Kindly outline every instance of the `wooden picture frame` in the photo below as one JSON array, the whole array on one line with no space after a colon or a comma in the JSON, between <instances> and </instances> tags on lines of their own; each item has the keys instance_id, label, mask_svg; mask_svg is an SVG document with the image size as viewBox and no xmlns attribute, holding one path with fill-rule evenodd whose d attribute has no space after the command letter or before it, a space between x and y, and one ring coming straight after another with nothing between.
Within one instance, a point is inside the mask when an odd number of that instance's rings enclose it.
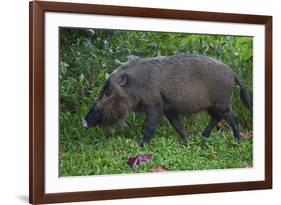
<instances>
[{"instance_id":1,"label":"wooden picture frame","mask_svg":"<svg viewBox=\"0 0 281 205\"><path fill-rule=\"evenodd\" d=\"M235 191L263 189L268 189L272 188L272 17L268 16L222 13L190 11L162 9L129 7L68 3L49 2L41 1L34 1L29 4L30 35L29 33L30 52L29 56L30 68L29 81L30 101L29 110L30 120L30 126L29 159L30 163L29 168L29 199L31 204L81 201L145 197L205 193ZM243 23L248 24L263 25L265 28L265 48L264 52L265 60L264 70L265 82L265 131L264 135L265 165L265 179L261 181L254 181L208 184L186 185L156 187L125 189L90 191L59 193L45 193L45 183L44 179L45 175L45 148L44 144L45 134L45 92L44 66L45 61L44 56L45 49L44 40L44 16L46 12L60 12L84 14L92 14L131 17L136 17L164 19L189 20L209 22Z\"/></svg>"}]
</instances>

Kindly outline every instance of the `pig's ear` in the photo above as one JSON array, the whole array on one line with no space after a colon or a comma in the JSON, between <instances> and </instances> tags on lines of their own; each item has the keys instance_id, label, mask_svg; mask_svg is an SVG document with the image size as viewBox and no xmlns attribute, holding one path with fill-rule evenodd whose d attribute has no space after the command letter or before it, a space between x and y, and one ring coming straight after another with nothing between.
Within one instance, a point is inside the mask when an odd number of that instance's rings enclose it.
<instances>
[{"instance_id":1,"label":"pig's ear","mask_svg":"<svg viewBox=\"0 0 281 205\"><path fill-rule=\"evenodd\" d=\"M118 82L120 86L126 86L128 82L128 74L122 74L119 79Z\"/></svg>"},{"instance_id":2,"label":"pig's ear","mask_svg":"<svg viewBox=\"0 0 281 205\"><path fill-rule=\"evenodd\" d=\"M131 55L127 56L127 58L128 61L133 61L139 59L139 57L134 55Z\"/></svg>"}]
</instances>

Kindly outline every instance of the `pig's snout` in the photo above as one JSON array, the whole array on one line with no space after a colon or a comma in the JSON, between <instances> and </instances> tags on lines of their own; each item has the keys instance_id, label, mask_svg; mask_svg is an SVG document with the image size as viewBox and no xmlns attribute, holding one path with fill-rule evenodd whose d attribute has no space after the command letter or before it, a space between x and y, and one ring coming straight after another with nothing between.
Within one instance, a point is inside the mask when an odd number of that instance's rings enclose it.
<instances>
[{"instance_id":1,"label":"pig's snout","mask_svg":"<svg viewBox=\"0 0 281 205\"><path fill-rule=\"evenodd\" d=\"M86 128L90 128L96 125L97 125L101 124L102 120L101 111L96 109L94 106L88 113L87 116L82 119L82 126Z\"/></svg>"},{"instance_id":2,"label":"pig's snout","mask_svg":"<svg viewBox=\"0 0 281 205\"><path fill-rule=\"evenodd\" d=\"M83 118L82 121L82 126L85 128L89 128L88 125L87 121Z\"/></svg>"}]
</instances>

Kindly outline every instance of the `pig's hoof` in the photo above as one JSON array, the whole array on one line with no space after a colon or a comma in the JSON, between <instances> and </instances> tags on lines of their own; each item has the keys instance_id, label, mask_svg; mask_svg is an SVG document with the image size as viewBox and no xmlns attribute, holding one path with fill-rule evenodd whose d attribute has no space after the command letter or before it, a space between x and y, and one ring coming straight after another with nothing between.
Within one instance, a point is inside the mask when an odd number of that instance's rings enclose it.
<instances>
[{"instance_id":1,"label":"pig's hoof","mask_svg":"<svg viewBox=\"0 0 281 205\"><path fill-rule=\"evenodd\" d=\"M180 141L179 139L180 144L183 144L184 145L188 143L189 142L189 138L187 137L185 138L180 138Z\"/></svg>"},{"instance_id":2,"label":"pig's hoof","mask_svg":"<svg viewBox=\"0 0 281 205\"><path fill-rule=\"evenodd\" d=\"M144 148L147 143L145 141L141 141L140 143L140 147L143 148Z\"/></svg>"},{"instance_id":3,"label":"pig's hoof","mask_svg":"<svg viewBox=\"0 0 281 205\"><path fill-rule=\"evenodd\" d=\"M142 141L140 143L140 147L143 148L144 148L145 143Z\"/></svg>"},{"instance_id":4,"label":"pig's hoof","mask_svg":"<svg viewBox=\"0 0 281 205\"><path fill-rule=\"evenodd\" d=\"M180 138L179 141L179 145L183 147L189 147L190 146L190 142L192 142L188 139L190 138Z\"/></svg>"}]
</instances>

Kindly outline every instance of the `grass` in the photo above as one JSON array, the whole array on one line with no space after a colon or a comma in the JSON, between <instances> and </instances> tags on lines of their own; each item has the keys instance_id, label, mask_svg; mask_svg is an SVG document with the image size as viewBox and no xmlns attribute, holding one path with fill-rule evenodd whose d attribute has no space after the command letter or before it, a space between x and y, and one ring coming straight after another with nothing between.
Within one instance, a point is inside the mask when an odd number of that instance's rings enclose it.
<instances>
[{"instance_id":1,"label":"grass","mask_svg":"<svg viewBox=\"0 0 281 205\"><path fill-rule=\"evenodd\" d=\"M251 167L253 162L252 149L252 139L247 139L237 142L231 133L214 129L210 137L205 140L201 135L201 133L208 123L209 118L204 114L200 114L183 121L185 129L191 138L188 142L183 144L179 143L179 136L164 118L160 121L156 132L149 145L142 148L139 145L143 132L143 116L132 114L126 121L126 125L111 132L105 128L97 127L90 129L84 129L81 125L81 121L82 115L73 114L69 112L62 112L60 116L60 176L72 176L93 175L110 174L133 173L148 172L155 167L161 165L173 171L186 170L196 170L217 169L236 168ZM147 153L153 154L154 158L148 163L140 166L136 169L132 169L127 163L129 157Z\"/></svg>"}]
</instances>

